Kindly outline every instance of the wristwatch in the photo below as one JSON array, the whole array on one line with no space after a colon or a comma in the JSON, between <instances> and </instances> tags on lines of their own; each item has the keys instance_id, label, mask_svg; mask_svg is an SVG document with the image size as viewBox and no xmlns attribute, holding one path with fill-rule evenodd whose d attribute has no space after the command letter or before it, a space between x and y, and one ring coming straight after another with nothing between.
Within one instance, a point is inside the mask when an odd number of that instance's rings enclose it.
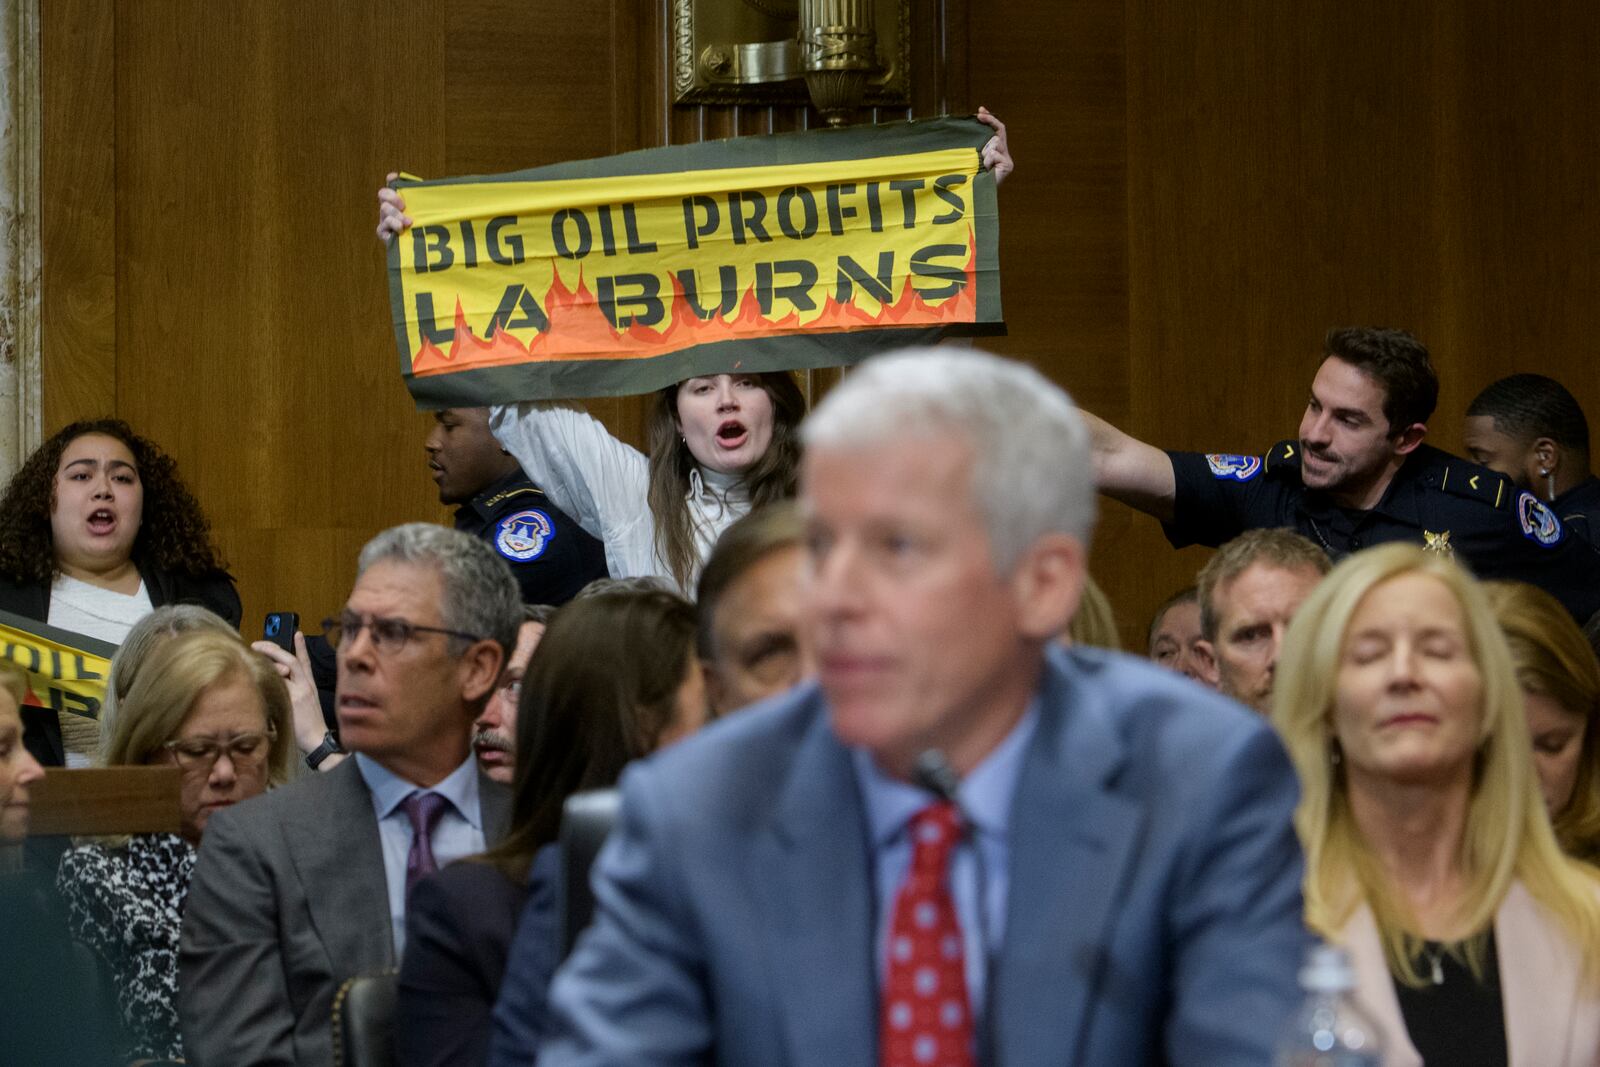
<instances>
[{"instance_id":1,"label":"wristwatch","mask_svg":"<svg viewBox=\"0 0 1600 1067\"><path fill-rule=\"evenodd\" d=\"M344 752L333 732L329 731L325 735L321 743L313 750L306 755L305 762L310 769L316 770L329 755Z\"/></svg>"}]
</instances>

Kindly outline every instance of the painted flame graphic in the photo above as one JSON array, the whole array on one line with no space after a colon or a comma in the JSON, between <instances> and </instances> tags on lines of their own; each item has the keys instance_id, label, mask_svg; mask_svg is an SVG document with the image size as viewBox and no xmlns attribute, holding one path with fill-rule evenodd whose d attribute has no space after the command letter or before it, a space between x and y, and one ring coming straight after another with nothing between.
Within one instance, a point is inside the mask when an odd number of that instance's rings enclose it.
<instances>
[{"instance_id":1,"label":"painted flame graphic","mask_svg":"<svg viewBox=\"0 0 1600 1067\"><path fill-rule=\"evenodd\" d=\"M777 320L762 316L753 287L746 289L733 315L698 319L675 275L670 278L674 293L670 324L663 329L632 324L621 330L614 328L580 274L577 290L569 289L557 273L542 302L550 326L525 344L500 327L488 340L475 336L457 299L454 336L447 352L425 337L412 358L412 375L425 376L541 360L576 360L654 357L696 345L739 339L802 333L831 333L870 328L973 322L976 318L976 247L969 229L966 281L957 294L934 304L924 300L912 285L912 276L907 274L897 300L872 314L853 303L839 304L829 292L818 315L803 324L797 311Z\"/></svg>"}]
</instances>

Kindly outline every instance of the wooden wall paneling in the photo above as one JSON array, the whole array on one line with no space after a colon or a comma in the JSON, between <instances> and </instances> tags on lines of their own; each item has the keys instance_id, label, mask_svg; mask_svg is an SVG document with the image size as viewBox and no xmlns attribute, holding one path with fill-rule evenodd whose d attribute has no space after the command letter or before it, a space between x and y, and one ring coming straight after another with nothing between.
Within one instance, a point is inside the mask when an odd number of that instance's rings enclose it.
<instances>
[{"instance_id":1,"label":"wooden wall paneling","mask_svg":"<svg viewBox=\"0 0 1600 1067\"><path fill-rule=\"evenodd\" d=\"M1593 193L1593 176L1600 162L1600 23L1592 4L1563 2L1512 9L1482 3L1435 12L1435 31L1441 43L1438 122L1447 184L1431 196L1442 252L1441 302L1447 310L1429 338L1442 372L1440 417L1435 420L1433 436L1452 447L1459 447L1459 415L1481 387L1506 374L1525 370L1552 374L1572 390L1593 420L1600 419L1600 371L1596 359L1600 329L1600 202Z\"/></svg>"},{"instance_id":2,"label":"wooden wall paneling","mask_svg":"<svg viewBox=\"0 0 1600 1067\"><path fill-rule=\"evenodd\" d=\"M913 114L966 113L985 103L1008 123L1019 168L1000 193L1007 336L984 346L1033 361L1092 409L1159 445L1253 450L1294 432L1323 330L1334 323L1371 322L1413 327L1434 349L1445 384L1434 438L1453 445L1459 409L1484 382L1515 369L1541 369L1566 380L1593 412L1600 399L1593 359L1600 208L1588 189L1600 164L1600 19L1579 0L1513 9L1479 0L1459 4L1313 3L1012 0L1001 14L960 0L917 0ZM415 412L395 372L382 250L371 237L373 188L394 167L430 176L501 171L655 145L815 125L815 114L798 108L675 108L667 92L668 0L613 0L581 20L549 0L253 5L54 0L44 6L45 426L114 408L170 450L209 511L240 578L250 618L284 607L318 619L344 598L358 545L381 527L410 518L445 519L420 461L427 416ZM1204 552L1171 553L1154 522L1107 504L1094 565L1133 642L1153 604L1194 571ZM623 438L641 444L644 401L632 397L590 405Z\"/></svg>"},{"instance_id":3,"label":"wooden wall paneling","mask_svg":"<svg viewBox=\"0 0 1600 1067\"><path fill-rule=\"evenodd\" d=\"M1427 324L1413 319L1434 304L1417 261L1433 252L1428 214L1411 190L1431 184L1432 148L1428 134L1430 39L1421 8L1378 12L1375 5L1284 7L1264 3L1193 11L1142 3L1130 30L1130 53L1142 58L1130 98L1132 347L1129 360L1136 383L1130 429L1167 447L1256 452L1295 432L1324 330L1348 322L1408 324L1425 334ZM1171 588L1184 582L1206 553L1193 550L1170 559L1163 571ZM1362 46L1376 22L1388 24L1384 49Z\"/></svg>"},{"instance_id":4,"label":"wooden wall paneling","mask_svg":"<svg viewBox=\"0 0 1600 1067\"><path fill-rule=\"evenodd\" d=\"M672 0L632 0L632 4L621 2L614 7L618 19L630 18L633 26L632 67L619 64L614 74L614 94L619 98L629 96L637 98L638 107L633 147L663 146L672 143L674 110L668 86L670 78L669 39Z\"/></svg>"},{"instance_id":5,"label":"wooden wall paneling","mask_svg":"<svg viewBox=\"0 0 1600 1067\"><path fill-rule=\"evenodd\" d=\"M442 71L426 46L431 9L419 4L405 21L379 5L234 6L194 3L118 8L118 408L171 452L213 519L216 535L239 580L249 635L265 610L296 609L310 622L332 612L344 600L354 574L355 550L377 530L403 520L444 518L422 465L424 423L397 378L381 246L372 238L373 191L389 167L430 170L446 158L426 132L440 128L433 89Z\"/></svg>"},{"instance_id":6,"label":"wooden wall paneling","mask_svg":"<svg viewBox=\"0 0 1600 1067\"><path fill-rule=\"evenodd\" d=\"M999 191L1003 297L1008 336L980 341L984 349L1030 362L1070 391L1079 403L1116 423L1126 424L1130 410L1128 230L1129 147L1127 142L1128 68L1137 61L1127 51L1124 6L1119 3L1058 4L1017 0L1000 17L992 7L970 4L970 11L956 11L946 28L949 111L968 114L982 104L1005 121L1017 169ZM1115 604L1125 642L1140 628L1153 559L1169 554L1149 520L1107 500L1095 537L1090 569Z\"/></svg>"},{"instance_id":7,"label":"wooden wall paneling","mask_svg":"<svg viewBox=\"0 0 1600 1067\"><path fill-rule=\"evenodd\" d=\"M602 90L607 96L611 119L609 152L614 154L658 143L646 135L646 125L654 127L655 98L641 78L646 63L653 62L649 45L656 4L653 0L612 0L607 5L607 19L611 56Z\"/></svg>"},{"instance_id":8,"label":"wooden wall paneling","mask_svg":"<svg viewBox=\"0 0 1600 1067\"><path fill-rule=\"evenodd\" d=\"M1588 186L1600 154L1600 75L1590 60L1599 41L1592 6L1569 2L1513 11L1491 3L1396 5L1373 2L1288 5L1260 2L1178 5L1138 0L1128 4L1130 400L1127 429L1166 447L1253 451L1295 433L1324 330L1352 323L1406 326L1431 346L1443 383L1431 439L1457 448L1461 410L1480 386L1515 369L1538 369L1565 379L1593 405L1594 255L1600 223ZM1205 554L1158 552L1151 572L1173 588ZM1141 608L1159 593L1136 590Z\"/></svg>"},{"instance_id":9,"label":"wooden wall paneling","mask_svg":"<svg viewBox=\"0 0 1600 1067\"><path fill-rule=\"evenodd\" d=\"M1129 152L1130 432L1164 447L1254 452L1295 433L1324 330L1348 323L1407 325L1426 338L1438 311L1436 234L1424 191L1437 185L1437 148L1430 122L1433 109L1434 40L1423 5L1172 5L1144 2L1129 4ZM1149 542L1153 581L1123 591L1141 619L1168 592L1189 580L1207 552L1170 553L1151 520L1141 519L1135 533Z\"/></svg>"},{"instance_id":10,"label":"wooden wall paneling","mask_svg":"<svg viewBox=\"0 0 1600 1067\"><path fill-rule=\"evenodd\" d=\"M926 57L920 66L926 73L914 86L917 115L957 114L975 110L976 105L972 102L969 83L970 55L969 21L972 4L967 0L927 0L913 8L917 13L927 12L914 29L913 46L916 55Z\"/></svg>"},{"instance_id":11,"label":"wooden wall paneling","mask_svg":"<svg viewBox=\"0 0 1600 1067\"><path fill-rule=\"evenodd\" d=\"M42 355L42 429L46 436L76 419L112 413L116 410L115 133L115 46L113 0L53 0L40 6L42 137L40 168Z\"/></svg>"},{"instance_id":12,"label":"wooden wall paneling","mask_svg":"<svg viewBox=\"0 0 1600 1067\"><path fill-rule=\"evenodd\" d=\"M636 27L611 17L611 10L623 0L593 5L594 17L574 17L573 8L546 0L454 0L448 6L445 46L446 119L450 174L494 173L619 152L614 131L620 113L622 129L632 125L633 100L620 107L613 74L621 65L619 54L632 49Z\"/></svg>"},{"instance_id":13,"label":"wooden wall paneling","mask_svg":"<svg viewBox=\"0 0 1600 1067\"><path fill-rule=\"evenodd\" d=\"M78 68L56 59L48 99L56 129L83 135L53 137L52 187L73 193L53 198L47 260L55 278L83 285L97 262L116 301L84 298L53 280L47 299L53 322L76 301L101 309L99 366L91 368L64 329L56 333L49 380L56 423L90 407L117 410L169 450L213 518L215 533L239 578L249 621L268 609L293 608L312 620L335 609L350 585L355 551L374 531L400 520L444 517L422 472L420 443L428 418L414 411L395 373L381 248L371 238L372 190L388 168L431 176L498 171L664 143L688 120L695 135L805 128L815 118L800 108L672 109L666 98L666 0L614 0L598 19L572 20L556 7L495 0L404 5L295 3L241 9L186 0L159 7L75 0L50 6L49 54L78 58ZM590 406L624 438L642 444L643 400L603 400ZM101 131L88 134L88 114L98 114Z\"/></svg>"}]
</instances>

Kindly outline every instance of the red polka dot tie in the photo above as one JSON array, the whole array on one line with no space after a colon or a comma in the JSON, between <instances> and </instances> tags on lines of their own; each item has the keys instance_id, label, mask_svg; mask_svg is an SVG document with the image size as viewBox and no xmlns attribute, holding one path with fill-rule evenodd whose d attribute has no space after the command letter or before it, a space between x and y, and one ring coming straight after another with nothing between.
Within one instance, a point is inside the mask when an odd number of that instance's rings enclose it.
<instances>
[{"instance_id":1,"label":"red polka dot tie","mask_svg":"<svg viewBox=\"0 0 1600 1067\"><path fill-rule=\"evenodd\" d=\"M966 986L963 939L948 881L949 856L960 835L959 819L953 804L941 801L924 808L911 821L913 852L907 875L896 896L890 932L880 1025L880 1060L882 1067L974 1067L973 1027Z\"/></svg>"}]
</instances>

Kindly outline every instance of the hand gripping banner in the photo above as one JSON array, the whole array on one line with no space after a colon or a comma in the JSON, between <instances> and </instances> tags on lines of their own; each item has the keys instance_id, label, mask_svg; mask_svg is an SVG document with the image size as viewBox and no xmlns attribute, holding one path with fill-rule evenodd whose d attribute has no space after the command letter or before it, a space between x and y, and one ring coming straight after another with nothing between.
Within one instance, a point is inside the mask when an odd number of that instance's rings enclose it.
<instances>
[{"instance_id":1,"label":"hand gripping banner","mask_svg":"<svg viewBox=\"0 0 1600 1067\"><path fill-rule=\"evenodd\" d=\"M979 166L979 150L993 131L974 119L940 119L667 147L489 177L396 181L414 225L391 243L388 260L395 333L404 379L420 407L644 393L699 374L800 369L851 364L878 350L931 341L946 333L1003 333L997 252L998 224L994 179Z\"/></svg>"}]
</instances>

